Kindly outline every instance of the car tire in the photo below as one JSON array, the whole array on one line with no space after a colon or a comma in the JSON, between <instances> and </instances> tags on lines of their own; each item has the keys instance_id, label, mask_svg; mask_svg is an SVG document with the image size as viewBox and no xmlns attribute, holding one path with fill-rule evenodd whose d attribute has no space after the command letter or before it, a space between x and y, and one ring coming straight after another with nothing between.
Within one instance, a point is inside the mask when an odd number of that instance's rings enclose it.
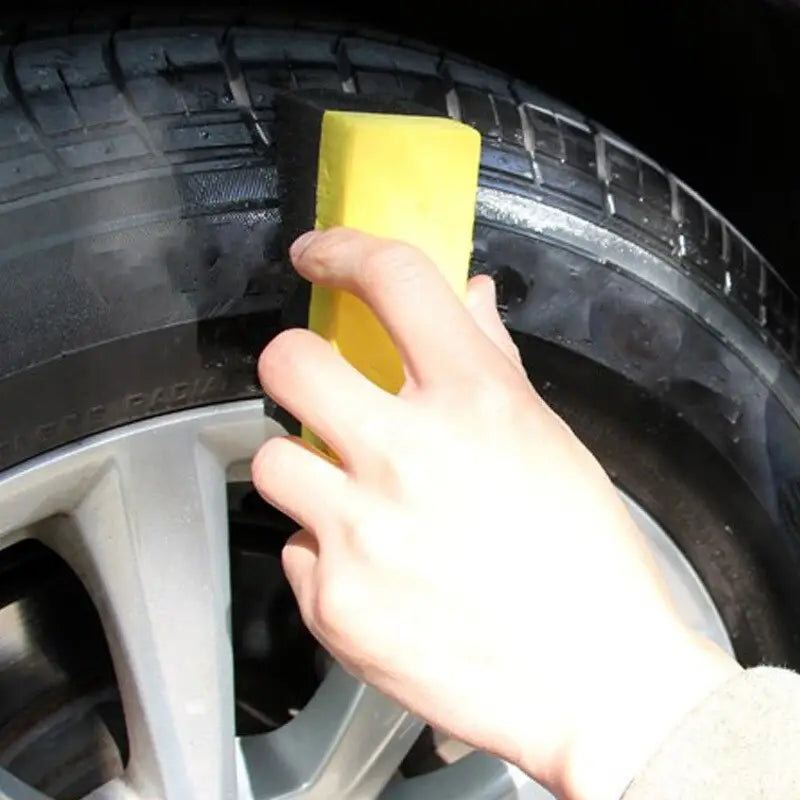
<instances>
[{"instance_id":1,"label":"car tire","mask_svg":"<svg viewBox=\"0 0 800 800\"><path fill-rule=\"evenodd\" d=\"M274 100L279 92L316 87L408 100L478 128L483 144L472 270L495 276L500 306L535 385L600 459L619 486L662 524L702 578L722 616L737 655L744 664L774 663L800 667L800 390L798 382L797 298L746 238L684 184L603 126L514 78L418 43L327 26L258 23L168 26L132 17L121 28L46 35L4 44L0 108L0 469L16 470L60 447L118 426L197 406L262 396L254 370L260 349L283 328L303 322L303 285L287 264L275 163Z\"/></svg>"}]
</instances>

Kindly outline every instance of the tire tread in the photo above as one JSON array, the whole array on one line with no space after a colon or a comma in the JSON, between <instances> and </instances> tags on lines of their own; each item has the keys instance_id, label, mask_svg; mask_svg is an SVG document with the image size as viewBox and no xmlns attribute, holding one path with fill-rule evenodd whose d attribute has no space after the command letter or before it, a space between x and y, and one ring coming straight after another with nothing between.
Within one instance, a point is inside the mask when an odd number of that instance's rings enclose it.
<instances>
[{"instance_id":1,"label":"tire tread","mask_svg":"<svg viewBox=\"0 0 800 800\"><path fill-rule=\"evenodd\" d=\"M91 32L92 25L108 23L108 18L77 18L64 27L33 31L34 38L0 46L0 215L4 203L120 171L206 160L263 156L269 147L274 94L287 89L319 87L411 97L478 128L484 138L483 171L501 174L543 202L568 209L619 232L666 257L722 299L798 369L798 299L778 273L733 226L678 179L611 132L524 83L454 55L393 37L278 21L283 28L250 27L276 23L264 18L243 19L232 14L165 17L160 14L116 17L112 32Z\"/></svg>"}]
</instances>

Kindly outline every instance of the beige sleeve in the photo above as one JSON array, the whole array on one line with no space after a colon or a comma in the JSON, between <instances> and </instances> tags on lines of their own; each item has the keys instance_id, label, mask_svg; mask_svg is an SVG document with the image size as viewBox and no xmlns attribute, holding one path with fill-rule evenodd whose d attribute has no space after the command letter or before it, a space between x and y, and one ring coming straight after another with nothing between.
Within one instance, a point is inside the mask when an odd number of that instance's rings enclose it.
<instances>
[{"instance_id":1,"label":"beige sleeve","mask_svg":"<svg viewBox=\"0 0 800 800\"><path fill-rule=\"evenodd\" d=\"M631 784L623 796L624 800L800 800L800 675L779 668L759 667L744 672L725 684L687 715Z\"/></svg>"}]
</instances>

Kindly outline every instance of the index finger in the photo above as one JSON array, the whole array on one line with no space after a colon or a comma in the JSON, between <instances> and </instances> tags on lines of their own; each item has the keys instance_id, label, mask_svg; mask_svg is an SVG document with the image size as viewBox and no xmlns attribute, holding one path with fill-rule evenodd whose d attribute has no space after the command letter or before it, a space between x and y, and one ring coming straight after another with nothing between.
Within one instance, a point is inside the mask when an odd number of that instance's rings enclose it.
<instances>
[{"instance_id":1,"label":"index finger","mask_svg":"<svg viewBox=\"0 0 800 800\"><path fill-rule=\"evenodd\" d=\"M492 348L462 302L430 259L418 249L400 242L380 238L345 228L337 228L322 232L311 232L299 238L289 253L298 272L310 281L350 292L369 306L386 329L400 353L408 373L416 383L423 384L453 373L474 370L474 360L482 354L492 354Z\"/></svg>"}]
</instances>

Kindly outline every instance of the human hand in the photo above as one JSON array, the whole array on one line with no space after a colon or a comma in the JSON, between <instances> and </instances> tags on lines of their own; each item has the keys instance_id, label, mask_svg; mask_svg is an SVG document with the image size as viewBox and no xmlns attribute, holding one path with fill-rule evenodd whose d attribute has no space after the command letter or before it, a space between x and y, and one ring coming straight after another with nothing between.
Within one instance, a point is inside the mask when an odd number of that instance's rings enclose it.
<instances>
[{"instance_id":1,"label":"human hand","mask_svg":"<svg viewBox=\"0 0 800 800\"><path fill-rule=\"evenodd\" d=\"M287 331L268 344L258 365L266 393L316 432L339 457L334 462L293 437L269 439L253 461L253 480L261 494L303 526L283 550L283 564L307 626L346 668L442 730L514 762L558 795L576 800L616 800L670 730L698 701L740 669L725 653L687 630L678 619L641 536L599 464L533 389L496 311L492 281L484 276L471 280L466 305L458 300L434 266L414 248L342 229L302 236L290 251L296 269L309 280L350 291L372 307L401 351L408 379L398 396L388 395L361 376L321 338L306 330Z\"/></svg>"}]
</instances>

